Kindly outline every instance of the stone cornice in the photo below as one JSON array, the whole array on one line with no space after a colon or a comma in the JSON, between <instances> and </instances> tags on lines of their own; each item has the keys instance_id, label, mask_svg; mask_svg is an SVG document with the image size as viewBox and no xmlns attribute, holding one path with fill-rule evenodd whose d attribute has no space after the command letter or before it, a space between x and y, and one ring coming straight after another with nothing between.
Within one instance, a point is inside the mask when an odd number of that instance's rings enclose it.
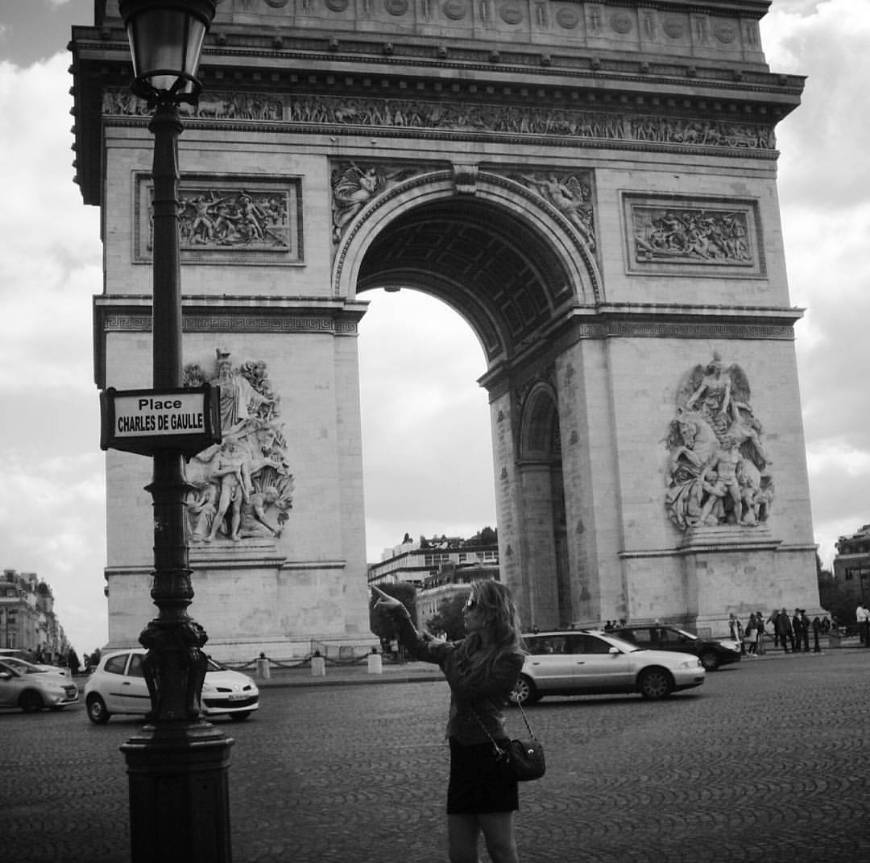
<instances>
[{"instance_id":1,"label":"stone cornice","mask_svg":"<svg viewBox=\"0 0 870 863\"><path fill-rule=\"evenodd\" d=\"M509 108L524 106L678 115L726 121L767 124L770 129L799 103L803 77L770 74L765 64L734 55L651 53L613 45L607 50L570 42L560 45L503 42L495 48L484 38L453 40L441 34L396 33L388 38L365 29L316 33L295 30L291 36L269 36L269 31L240 25L238 31L213 33L206 47L200 73L207 94L223 90L280 96L301 92L332 98L427 99L493 103ZM128 88L131 76L128 48L119 22L109 16L102 28L73 27L73 55L76 176L86 203L100 204L103 94L107 88ZM321 124L295 127L295 133L344 134L346 130ZM426 129L419 136L469 138L463 132ZM414 137L412 130L389 126L375 134ZM252 129L252 124L224 119L221 128ZM541 141L533 135L509 140L535 145ZM696 9L696 5L680 4L683 10ZM656 149L647 141L640 149Z\"/></svg>"},{"instance_id":2,"label":"stone cornice","mask_svg":"<svg viewBox=\"0 0 870 863\"><path fill-rule=\"evenodd\" d=\"M493 363L487 372L478 379L478 383L489 391L493 399L509 387L513 370L532 362L544 363L578 341L595 340L654 338L706 340L716 339L733 340L794 341L793 325L802 317L803 309L784 307L613 303L602 303L592 306L575 307L553 322L544 333L538 332L524 345L517 345L509 363L503 360Z\"/></svg>"},{"instance_id":3,"label":"stone cornice","mask_svg":"<svg viewBox=\"0 0 870 863\"><path fill-rule=\"evenodd\" d=\"M264 297L217 297L188 295L183 298L183 331L189 333L302 333L340 337L357 336L357 326L368 305L365 301L344 301L336 299ZM106 337L108 333L146 333L152 331L151 297L139 295L102 295L93 298L95 382L98 388L105 389L105 363Z\"/></svg>"}]
</instances>

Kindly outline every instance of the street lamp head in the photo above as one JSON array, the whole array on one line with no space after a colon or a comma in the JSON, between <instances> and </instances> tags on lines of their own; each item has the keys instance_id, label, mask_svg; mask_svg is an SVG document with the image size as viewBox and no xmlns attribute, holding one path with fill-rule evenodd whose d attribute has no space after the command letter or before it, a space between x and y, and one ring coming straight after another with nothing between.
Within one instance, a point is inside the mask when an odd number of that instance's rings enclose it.
<instances>
[{"instance_id":1,"label":"street lamp head","mask_svg":"<svg viewBox=\"0 0 870 863\"><path fill-rule=\"evenodd\" d=\"M133 92L153 103L169 101L175 103L195 101L201 88L196 75L203 42L216 10L216 0L120 0L119 9L124 22L131 50L135 79L132 86Z\"/></svg>"}]
</instances>

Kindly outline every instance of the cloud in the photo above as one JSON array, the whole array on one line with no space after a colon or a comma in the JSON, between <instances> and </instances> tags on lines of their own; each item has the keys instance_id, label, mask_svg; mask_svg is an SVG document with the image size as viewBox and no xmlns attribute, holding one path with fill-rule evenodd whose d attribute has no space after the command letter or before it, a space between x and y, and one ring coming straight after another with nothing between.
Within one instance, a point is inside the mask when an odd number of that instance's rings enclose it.
<instances>
[{"instance_id":1,"label":"cloud","mask_svg":"<svg viewBox=\"0 0 870 863\"><path fill-rule=\"evenodd\" d=\"M469 325L446 305L419 292L404 290L398 293L371 291L359 295L372 303L360 326L359 346L363 419L363 440L368 560L379 560L382 549L398 544L407 530L412 536L439 534L471 536L486 525L496 525L488 394L475 381L486 369L484 354Z\"/></svg>"},{"instance_id":2,"label":"cloud","mask_svg":"<svg viewBox=\"0 0 870 863\"><path fill-rule=\"evenodd\" d=\"M776 2L762 24L763 43L772 70L808 75L802 105L780 124L777 134L780 151L779 182L784 238L791 296L795 304L807 308L806 317L795 330L816 541L823 561L831 562L836 539L869 521L865 490L870 482L870 410L862 378L870 358L864 323L870 314L870 259L867 252L870 235L870 166L866 157L870 142L869 113L859 108L865 101L865 82L870 74L870 4L853 0L797 1Z\"/></svg>"},{"instance_id":3,"label":"cloud","mask_svg":"<svg viewBox=\"0 0 870 863\"><path fill-rule=\"evenodd\" d=\"M52 586L58 618L79 652L105 643L107 628L102 574L105 563L105 497L102 455L99 450L98 392L92 378L91 297L103 289L98 210L84 207L73 180L68 55L62 53L22 69L8 62L0 62L0 112L14 134L0 135L0 164L16 169L3 171L5 207L0 210L0 233L4 238L4 251L0 259L0 402L4 407L0 435L0 461L5 493L0 502L0 546L3 550L2 567L36 573Z\"/></svg>"}]
</instances>

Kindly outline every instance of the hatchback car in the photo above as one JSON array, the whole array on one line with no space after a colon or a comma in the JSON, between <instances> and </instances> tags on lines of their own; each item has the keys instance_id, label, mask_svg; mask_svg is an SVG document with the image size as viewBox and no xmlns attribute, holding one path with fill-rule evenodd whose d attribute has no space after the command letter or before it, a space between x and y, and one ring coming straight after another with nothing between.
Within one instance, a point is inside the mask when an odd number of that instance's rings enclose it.
<instances>
[{"instance_id":1,"label":"hatchback car","mask_svg":"<svg viewBox=\"0 0 870 863\"><path fill-rule=\"evenodd\" d=\"M690 653L699 657L706 670L711 671L718 669L722 665L739 662L741 658L740 644L732 639L705 639L672 625L653 624L645 625L625 625L616 629L613 634L642 648Z\"/></svg>"},{"instance_id":2,"label":"hatchback car","mask_svg":"<svg viewBox=\"0 0 870 863\"><path fill-rule=\"evenodd\" d=\"M36 712L46 707L56 710L77 702L79 697L78 687L72 681L19 659L13 661L0 658L0 707L17 707L27 713Z\"/></svg>"},{"instance_id":3,"label":"hatchback car","mask_svg":"<svg viewBox=\"0 0 870 863\"><path fill-rule=\"evenodd\" d=\"M522 703L532 703L547 695L583 695L617 693L639 693L647 699L662 699L676 691L699 686L705 681L706 673L698 657L661 651L644 650L626 641L604 633L572 630L535 633L523 637L528 652L513 697Z\"/></svg>"},{"instance_id":4,"label":"hatchback car","mask_svg":"<svg viewBox=\"0 0 870 863\"><path fill-rule=\"evenodd\" d=\"M16 656L4 655L0 657L3 662L13 667L21 668L31 671L35 669L53 674L65 679L69 679L66 670L57 666L30 662Z\"/></svg>"},{"instance_id":5,"label":"hatchback car","mask_svg":"<svg viewBox=\"0 0 870 863\"><path fill-rule=\"evenodd\" d=\"M103 655L96 669L85 684L85 704L88 717L94 724L103 724L114 714L147 714L152 707L144 676L143 661L146 651L140 647ZM249 676L224 668L209 657L202 693L203 711L206 717L226 716L235 721L246 720L259 707L259 692L256 684Z\"/></svg>"}]
</instances>

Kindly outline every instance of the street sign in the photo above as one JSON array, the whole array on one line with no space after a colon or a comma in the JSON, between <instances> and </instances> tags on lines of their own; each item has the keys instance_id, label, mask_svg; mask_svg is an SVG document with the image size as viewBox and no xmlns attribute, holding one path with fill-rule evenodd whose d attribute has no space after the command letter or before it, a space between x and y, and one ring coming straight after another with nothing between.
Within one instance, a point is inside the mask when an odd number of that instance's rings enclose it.
<instances>
[{"instance_id":1,"label":"street sign","mask_svg":"<svg viewBox=\"0 0 870 863\"><path fill-rule=\"evenodd\" d=\"M117 390L110 388L101 393L101 448L121 450L146 455L153 455L155 451L176 450L185 455L192 455L221 440L220 407L220 392L218 387L207 384L195 389L183 388L167 390Z\"/></svg>"}]
</instances>

